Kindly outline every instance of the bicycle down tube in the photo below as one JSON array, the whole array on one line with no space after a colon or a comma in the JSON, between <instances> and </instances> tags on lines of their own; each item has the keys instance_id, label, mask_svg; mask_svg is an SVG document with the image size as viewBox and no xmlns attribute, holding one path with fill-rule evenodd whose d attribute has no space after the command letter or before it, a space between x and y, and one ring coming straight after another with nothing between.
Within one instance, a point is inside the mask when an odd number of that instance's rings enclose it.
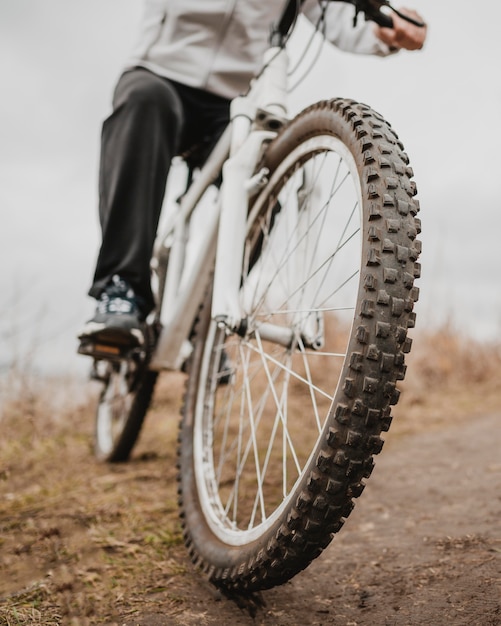
<instances>
[{"instance_id":1,"label":"bicycle down tube","mask_svg":"<svg viewBox=\"0 0 501 626\"><path fill-rule=\"evenodd\" d=\"M169 260L162 302L158 303L162 328L149 367L154 370L171 369L179 369L185 356L183 352L183 346L188 338L191 327L208 282L215 252L219 211L207 215L207 220L204 225L206 236L191 268L189 276L184 276L184 264L186 256L186 232L187 224L197 204L210 184L216 179L229 152L230 140L230 126L221 137L199 175L189 188L180 202L179 208L167 226L157 239L155 247L154 257L159 264L163 247L169 247ZM184 283L181 289L181 279ZM172 236L172 243L168 240Z\"/></svg>"},{"instance_id":2,"label":"bicycle down tube","mask_svg":"<svg viewBox=\"0 0 501 626\"><path fill-rule=\"evenodd\" d=\"M242 258L249 195L267 181L265 175L252 178L263 144L276 135L276 130L264 130L251 128L258 110L265 112L262 116L270 126L270 120L275 120L275 126L281 125L286 112L286 81L288 61L286 50L279 48L270 48L265 59L265 69L252 86L248 95L236 98L231 104L231 121L205 165L181 201L180 206L165 232L158 239L156 250L157 257L162 246L167 244L166 239L172 235L164 297L165 307L160 303L162 329L150 365L151 370L178 369L189 354L188 336L199 305L202 300L216 256L213 296L213 317L233 331L240 326L241 316L238 304L239 269ZM216 209L211 215L208 211L204 225L205 237L188 276L184 276L186 252L186 228L193 211L205 191L223 168L224 175ZM279 329L276 340L279 344L283 341ZM273 340L275 333L271 332L269 339Z\"/></svg>"}]
</instances>

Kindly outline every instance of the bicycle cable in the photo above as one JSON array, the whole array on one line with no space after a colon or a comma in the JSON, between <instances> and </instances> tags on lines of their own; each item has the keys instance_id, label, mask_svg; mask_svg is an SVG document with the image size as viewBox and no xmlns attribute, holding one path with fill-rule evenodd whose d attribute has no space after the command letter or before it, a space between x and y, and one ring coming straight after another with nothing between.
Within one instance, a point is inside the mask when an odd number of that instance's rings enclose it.
<instances>
[{"instance_id":1,"label":"bicycle cable","mask_svg":"<svg viewBox=\"0 0 501 626\"><path fill-rule=\"evenodd\" d=\"M326 37L325 33L326 23L325 19L327 7L329 0L320 0L321 14L308 41L303 50L302 56L300 55L296 64L288 73L288 77L292 77L299 69L301 64L303 61L305 56L312 46L315 38L318 33L322 39L314 56L300 77L293 85L288 88L288 93L294 92L300 84L304 81L306 77L317 62L321 54Z\"/></svg>"}]
</instances>

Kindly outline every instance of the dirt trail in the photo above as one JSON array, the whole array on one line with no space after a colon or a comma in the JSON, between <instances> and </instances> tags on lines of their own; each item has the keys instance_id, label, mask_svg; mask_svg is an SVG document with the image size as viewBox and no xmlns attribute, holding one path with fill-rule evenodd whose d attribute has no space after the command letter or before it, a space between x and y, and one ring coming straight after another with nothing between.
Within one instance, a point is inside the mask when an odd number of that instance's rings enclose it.
<instances>
[{"instance_id":1,"label":"dirt trail","mask_svg":"<svg viewBox=\"0 0 501 626\"><path fill-rule=\"evenodd\" d=\"M35 406L31 418L26 409L3 420L0 449L0 626L24 624L45 626L102 624L121 626L197 625L240 626L330 625L335 626L410 626L419 625L501 626L501 412L456 421L452 414L433 426L422 425L423 432L404 434L400 429L390 432L373 474L347 523L324 554L291 582L262 594L263 605L253 615L217 593L190 565L181 538L176 506L175 461L176 424L179 405L179 396L152 410L131 463L114 467L96 464L89 449L93 422L87 407L61 419L42 421Z\"/></svg>"},{"instance_id":2,"label":"dirt trail","mask_svg":"<svg viewBox=\"0 0 501 626\"><path fill-rule=\"evenodd\" d=\"M288 584L262 594L267 605L252 619L224 600L219 602L210 588L202 584L192 598L189 609L177 616L175 623L182 625L208 624L325 625L339 626L386 625L404 626L445 624L471 626L501 625L501 434L500 415L488 415L443 431L409 436L390 443L379 458L368 486L343 530L320 558ZM124 622L128 626L170 624L162 615L160 597L159 610Z\"/></svg>"}]
</instances>

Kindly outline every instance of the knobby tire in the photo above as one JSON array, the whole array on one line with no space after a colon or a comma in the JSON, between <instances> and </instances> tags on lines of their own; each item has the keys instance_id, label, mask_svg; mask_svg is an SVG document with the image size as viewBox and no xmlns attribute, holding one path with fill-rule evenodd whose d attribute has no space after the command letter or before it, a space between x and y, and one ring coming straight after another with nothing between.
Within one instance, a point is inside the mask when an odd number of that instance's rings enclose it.
<instances>
[{"instance_id":1,"label":"knobby tire","mask_svg":"<svg viewBox=\"0 0 501 626\"><path fill-rule=\"evenodd\" d=\"M324 300L314 308L319 328L333 326L336 338L347 328L343 350L309 348L296 331L294 349L282 347L281 355L254 336L242 337L228 336L211 323L209 305L200 312L184 402L179 451L180 504L184 538L193 562L200 567L214 584L229 593L247 593L284 583L315 559L343 526L374 467L373 456L383 448L382 432L390 429L390 407L398 401L397 383L406 375L405 356L412 344L407 331L415 325L414 304L419 295L413 281L420 275L416 188L407 155L391 126L369 106L344 99L335 99L310 106L285 127L267 148L262 165L270 169L269 182L249 208L248 243L242 271L242 290L260 256L280 256L276 249L290 244L273 242L274 230L286 227L286 207L280 195L295 175L302 177L294 192L301 199L313 187L310 181L319 178L323 159L331 158L331 146L342 145L338 169L331 172L331 196L342 185L341 170L348 163L346 178L352 177L359 199L360 229L353 228L351 216L341 233L329 229L330 214L317 221L315 237L331 237L333 252L328 258L332 266L355 239L360 238L357 268L337 289L342 295L346 282L353 304L347 327L342 305L331 318ZM317 214L299 200L296 222L315 222ZM328 276L325 262L316 273L312 300L323 285L318 276ZM287 290L287 280L277 277L271 300ZM276 493L269 485L277 474L284 494L275 501ZM297 442L312 436L311 449L303 451ZM260 315L265 308L264 295L252 311ZM229 357L228 372L221 371L222 354ZM294 316L289 303L280 319ZM252 366L254 354L259 353L259 366ZM255 491L249 505L243 495ZM325 358L317 369L309 364ZM257 447L262 432L264 451ZM249 289L251 296L260 290L252 285ZM258 476L246 475L248 465ZM298 250L304 237L296 236ZM330 390L323 393L324 377ZM230 454L238 459L231 466Z\"/></svg>"}]
</instances>

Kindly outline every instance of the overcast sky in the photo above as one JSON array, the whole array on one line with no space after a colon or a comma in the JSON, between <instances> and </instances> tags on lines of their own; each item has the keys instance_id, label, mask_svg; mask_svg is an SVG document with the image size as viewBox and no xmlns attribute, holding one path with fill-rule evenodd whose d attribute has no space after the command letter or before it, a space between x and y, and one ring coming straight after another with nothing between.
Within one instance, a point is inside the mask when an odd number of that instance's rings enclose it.
<instances>
[{"instance_id":1,"label":"overcast sky","mask_svg":"<svg viewBox=\"0 0 501 626\"><path fill-rule=\"evenodd\" d=\"M0 214L2 218L0 229L0 368L36 344L39 365L80 372L89 364L75 355L77 330L93 312L93 302L86 296L99 243L96 186L101 122L110 111L111 92L133 42L142 6L141 0L89 0L79 3L66 0L0 0ZM460 330L482 339L501 337L501 290L499 272L501 217L499 186L501 167L500 139L501 83L500 77L501 41L499 30L501 6L491 0L440 2L433 0L408 0L407 4L419 10L430 23L429 43L424 51L382 60L329 51L292 101L294 110L322 97L347 96L369 103L390 121L404 143L414 169L422 209L423 277L419 282L418 327L424 328L449 320Z\"/></svg>"}]
</instances>

